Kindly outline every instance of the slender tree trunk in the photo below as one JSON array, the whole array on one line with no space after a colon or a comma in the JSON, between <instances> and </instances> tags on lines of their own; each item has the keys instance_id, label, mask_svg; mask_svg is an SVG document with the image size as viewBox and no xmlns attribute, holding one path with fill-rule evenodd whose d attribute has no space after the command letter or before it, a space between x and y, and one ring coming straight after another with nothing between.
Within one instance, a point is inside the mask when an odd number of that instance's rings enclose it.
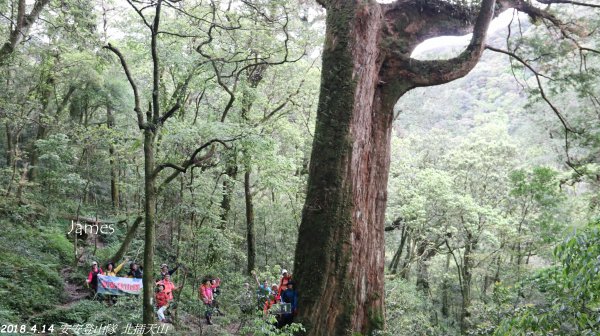
<instances>
[{"instance_id":1,"label":"slender tree trunk","mask_svg":"<svg viewBox=\"0 0 600 336\"><path fill-rule=\"evenodd\" d=\"M13 136L8 122L5 123L6 131L6 141L7 145L6 154L6 167L12 167L12 165L14 157L13 150L14 152L13 140Z\"/></svg>"},{"instance_id":2,"label":"slender tree trunk","mask_svg":"<svg viewBox=\"0 0 600 336\"><path fill-rule=\"evenodd\" d=\"M255 229L254 214L252 195L250 183L250 177L251 171L249 166L246 166L244 177L244 186L246 209L247 237L247 261L248 259L247 270L248 274L255 269L256 253Z\"/></svg>"},{"instance_id":3,"label":"slender tree trunk","mask_svg":"<svg viewBox=\"0 0 600 336\"><path fill-rule=\"evenodd\" d=\"M409 237L409 240L407 248L407 252L400 266L400 276L404 279L408 280L409 278L412 263L412 259L415 251L415 244L416 244L415 240Z\"/></svg>"},{"instance_id":4,"label":"slender tree trunk","mask_svg":"<svg viewBox=\"0 0 600 336\"><path fill-rule=\"evenodd\" d=\"M442 281L441 290L442 294L442 303L441 312L443 317L447 318L449 315L449 289L450 285L448 277L449 272L450 258L450 253L446 253L446 259L444 267L444 275Z\"/></svg>"},{"instance_id":5,"label":"slender tree trunk","mask_svg":"<svg viewBox=\"0 0 600 336\"><path fill-rule=\"evenodd\" d=\"M429 274L429 260L436 255L435 249L428 249L427 243L425 241L419 242L418 251L419 258L417 262L417 274L416 285L417 289L422 291L428 294L430 293Z\"/></svg>"},{"instance_id":6,"label":"slender tree trunk","mask_svg":"<svg viewBox=\"0 0 600 336\"><path fill-rule=\"evenodd\" d=\"M472 241L472 235L467 233L467 241L463 255L463 261L461 270L462 276L462 289L461 287L462 299L460 322L461 332L464 334L471 327L470 318L471 314L470 310L472 297L471 296L472 271L474 264L472 254L476 248L476 242Z\"/></svg>"},{"instance_id":7,"label":"slender tree trunk","mask_svg":"<svg viewBox=\"0 0 600 336\"><path fill-rule=\"evenodd\" d=\"M237 175L237 163L233 162L227 164L226 173L227 177L223 180L222 189L223 194L221 204L221 224L220 229L226 229L229 217L229 213L231 208L231 202L233 191L233 181ZM235 155L235 152L232 154Z\"/></svg>"},{"instance_id":8,"label":"slender tree trunk","mask_svg":"<svg viewBox=\"0 0 600 336\"><path fill-rule=\"evenodd\" d=\"M129 229L118 251L114 254L110 260L117 263L121 260L127 251L131 242L135 236L137 229L141 223L144 217L139 216L141 217L137 217L133 224Z\"/></svg>"},{"instance_id":9,"label":"slender tree trunk","mask_svg":"<svg viewBox=\"0 0 600 336\"><path fill-rule=\"evenodd\" d=\"M47 131L46 119L45 117L49 110L50 101L52 97L53 93L52 89L55 83L54 78L48 73L44 83L41 85L42 89L41 96L42 110L39 112L37 120L37 127L36 136L31 145L30 152L30 161L29 180L32 181L36 180L38 160L38 152L36 146L37 141L45 139Z\"/></svg>"},{"instance_id":10,"label":"slender tree trunk","mask_svg":"<svg viewBox=\"0 0 600 336\"><path fill-rule=\"evenodd\" d=\"M156 179L154 175L155 163L155 132L149 128L144 130L144 163L145 199L144 203L145 219L145 229L144 262L145 271L143 274L143 324L152 324L154 321L154 314L152 302L155 287L153 279L154 261L155 227Z\"/></svg>"},{"instance_id":11,"label":"slender tree trunk","mask_svg":"<svg viewBox=\"0 0 600 336\"><path fill-rule=\"evenodd\" d=\"M403 225L401 231L401 238L399 246L390 264L390 269L392 274L396 274L398 269L398 267L402 254L408 234L408 230L405 225Z\"/></svg>"},{"instance_id":12,"label":"slender tree trunk","mask_svg":"<svg viewBox=\"0 0 600 336\"><path fill-rule=\"evenodd\" d=\"M116 162L115 145L111 142L109 146L109 155L110 167L111 183L110 181L111 189L111 198L113 209L118 209L120 204L119 196L118 175L118 168ZM115 124L115 118L114 118L112 106L109 103L106 108L107 116L107 126L109 129L113 129Z\"/></svg>"}]
</instances>

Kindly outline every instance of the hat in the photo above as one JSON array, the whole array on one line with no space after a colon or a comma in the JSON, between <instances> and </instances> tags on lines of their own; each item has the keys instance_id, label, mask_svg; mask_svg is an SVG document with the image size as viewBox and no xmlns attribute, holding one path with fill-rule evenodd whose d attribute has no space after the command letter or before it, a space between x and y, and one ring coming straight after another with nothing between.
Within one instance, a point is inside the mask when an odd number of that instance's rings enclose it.
<instances>
[{"instance_id":1,"label":"hat","mask_svg":"<svg viewBox=\"0 0 600 336\"><path fill-rule=\"evenodd\" d=\"M165 263L161 264L160 268L168 267L169 266Z\"/></svg>"},{"instance_id":2,"label":"hat","mask_svg":"<svg viewBox=\"0 0 600 336\"><path fill-rule=\"evenodd\" d=\"M283 269L281 273L282 275L286 273L287 273L289 272L285 269Z\"/></svg>"},{"instance_id":3,"label":"hat","mask_svg":"<svg viewBox=\"0 0 600 336\"><path fill-rule=\"evenodd\" d=\"M95 261L94 260L91 264L93 267L93 265L97 265L99 264Z\"/></svg>"}]
</instances>

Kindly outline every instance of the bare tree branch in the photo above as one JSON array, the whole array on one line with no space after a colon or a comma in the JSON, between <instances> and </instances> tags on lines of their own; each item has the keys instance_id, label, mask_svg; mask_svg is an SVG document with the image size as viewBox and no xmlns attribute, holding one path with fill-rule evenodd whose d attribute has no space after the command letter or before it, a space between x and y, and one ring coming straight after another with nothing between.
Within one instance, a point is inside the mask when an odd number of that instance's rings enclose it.
<instances>
[{"instance_id":1,"label":"bare tree branch","mask_svg":"<svg viewBox=\"0 0 600 336\"><path fill-rule=\"evenodd\" d=\"M162 116L159 118L158 123L160 125L164 124L164 122L170 118L181 106L180 106L179 102L176 102L174 106Z\"/></svg>"},{"instance_id":2,"label":"bare tree branch","mask_svg":"<svg viewBox=\"0 0 600 336\"><path fill-rule=\"evenodd\" d=\"M559 119L563 126L565 130L566 136L569 132L574 133L581 133L580 131L576 131L571 127L566 119L558 109L549 99L546 94L541 81L540 77L550 78L540 74L521 58L515 54L511 52L492 47L493 46L486 45L486 49L496 52L501 53L508 55L518 61L530 70L535 76L542 99L544 100L553 111Z\"/></svg>"},{"instance_id":3,"label":"bare tree branch","mask_svg":"<svg viewBox=\"0 0 600 336\"><path fill-rule=\"evenodd\" d=\"M113 52L118 57L120 61L127 78L133 91L134 97L134 110L137 116L138 126L141 129L145 129L146 126L144 122L144 119L140 104L140 99L137 86L132 76L126 61L124 57L120 51L109 43L108 45L103 47Z\"/></svg>"},{"instance_id":4,"label":"bare tree branch","mask_svg":"<svg viewBox=\"0 0 600 336\"><path fill-rule=\"evenodd\" d=\"M236 140L239 138L234 138L226 140L216 139L212 139L196 149L189 158L180 165L173 163L164 163L158 166L154 171L153 175L156 176L163 170L166 168L171 168L176 170L164 180L158 188L159 192L169 183L174 179L181 173L185 173L190 167L194 167L199 166L204 162L214 155L215 148L213 144L218 143L229 149L230 147L226 142L231 142ZM198 153L210 146L212 147L209 152L203 156L197 159Z\"/></svg>"},{"instance_id":5,"label":"bare tree branch","mask_svg":"<svg viewBox=\"0 0 600 336\"><path fill-rule=\"evenodd\" d=\"M152 29L152 27L143 14L143 9L140 9L135 6L131 0L127 0L128 3L135 11L142 20L145 25L150 29ZM145 8L147 8L146 6Z\"/></svg>"}]
</instances>

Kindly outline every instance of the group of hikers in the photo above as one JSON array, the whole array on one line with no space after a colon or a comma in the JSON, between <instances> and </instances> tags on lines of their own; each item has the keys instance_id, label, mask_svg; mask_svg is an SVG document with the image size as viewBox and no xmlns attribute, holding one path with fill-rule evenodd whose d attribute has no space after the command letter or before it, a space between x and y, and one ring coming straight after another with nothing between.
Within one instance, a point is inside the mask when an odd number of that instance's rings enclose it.
<instances>
[{"instance_id":1,"label":"group of hikers","mask_svg":"<svg viewBox=\"0 0 600 336\"><path fill-rule=\"evenodd\" d=\"M243 313L249 314L258 309L262 310L265 317L271 314L276 315L276 328L281 328L292 323L297 311L297 293L291 275L287 270L283 269L278 283L270 285L266 279L260 282L255 271L251 273L257 285L257 290L253 291L249 283L244 283L244 291L240 297L240 307ZM176 286L171 280L171 276L179 269L179 263L171 270L168 265L163 263L160 267L160 273L156 281L156 291L155 298L158 320L164 323L169 321L165 316L168 310L176 307L174 301L173 292L179 290L183 286ZM213 325L212 318L213 313L222 315L217 298L221 292L221 280L217 277L207 276L202 281L198 289L198 297L203 303L205 307L205 314L206 324ZM98 275L116 276L130 259L126 259L116 267L113 262L108 262L104 270L98 266L96 261L92 262L91 269L85 282L91 289L95 297L98 290ZM126 277L131 278L141 279L143 275L143 267L132 261ZM109 305L114 303L115 297L108 294Z\"/></svg>"},{"instance_id":2,"label":"group of hikers","mask_svg":"<svg viewBox=\"0 0 600 336\"><path fill-rule=\"evenodd\" d=\"M276 324L277 328L281 328L292 323L293 319L297 312L298 302L298 297L294 282L290 273L285 269L283 269L279 280L279 284L273 283L270 287L267 280L263 279L262 284L258 278L255 271L251 271L258 288L256 292L257 298L258 308L263 310L264 315L274 314L276 318ZM247 291L249 291L250 286L246 282L245 286ZM245 310L249 310L247 307Z\"/></svg>"}]
</instances>

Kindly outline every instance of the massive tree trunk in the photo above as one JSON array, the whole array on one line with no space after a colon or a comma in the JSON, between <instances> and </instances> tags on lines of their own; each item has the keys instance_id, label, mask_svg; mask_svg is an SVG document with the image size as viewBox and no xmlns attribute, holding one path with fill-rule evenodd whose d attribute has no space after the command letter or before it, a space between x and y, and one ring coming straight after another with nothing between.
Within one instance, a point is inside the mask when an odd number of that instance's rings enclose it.
<instances>
[{"instance_id":1,"label":"massive tree trunk","mask_svg":"<svg viewBox=\"0 0 600 336\"><path fill-rule=\"evenodd\" d=\"M357 0L349 1L320 1L327 9L327 34L323 53L322 80L314 140L310 164L307 194L295 257L295 276L299 289L300 322L306 326L308 335L347 335L357 332L367 335L384 327L384 218L387 195L387 183L390 160L390 142L394 103L411 88L444 83L463 76L476 64L483 51L485 32L493 14L494 0L485 0L470 46L458 58L445 61L427 62L410 59L410 54L416 45L426 38L439 35L442 29L435 19L440 13L439 8L427 8L427 4L417 5L408 1L385 5L370 1ZM454 14L457 27L444 30L446 34L464 30L466 23L472 29L472 18L462 12L443 12L451 22Z\"/></svg>"},{"instance_id":2,"label":"massive tree trunk","mask_svg":"<svg viewBox=\"0 0 600 336\"><path fill-rule=\"evenodd\" d=\"M323 61L322 85L312 154L310 163L307 195L295 258L295 270L300 292L301 319L312 335L330 335L357 332L368 334L371 330L383 328L383 278L384 264L383 225L389 164L391 126L393 117L392 110L395 101L379 83L379 73L382 62L379 47L381 37L379 33L383 24L381 7L377 6L361 8L359 4L347 1L328 8L327 31Z\"/></svg>"}]
</instances>

